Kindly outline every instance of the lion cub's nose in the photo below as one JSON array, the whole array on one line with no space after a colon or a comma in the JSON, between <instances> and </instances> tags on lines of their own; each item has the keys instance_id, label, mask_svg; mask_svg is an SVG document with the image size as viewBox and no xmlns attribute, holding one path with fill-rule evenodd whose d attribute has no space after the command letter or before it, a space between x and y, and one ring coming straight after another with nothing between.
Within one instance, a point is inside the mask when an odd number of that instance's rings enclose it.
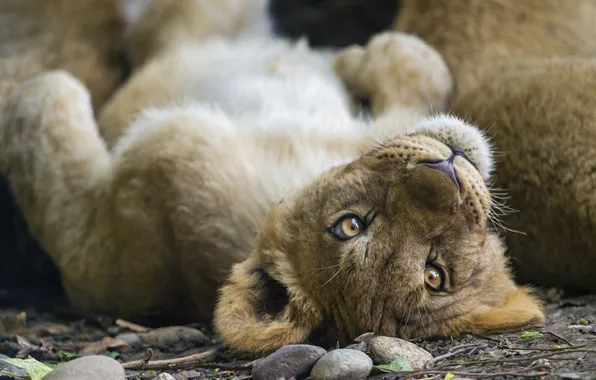
<instances>
[{"instance_id":1,"label":"lion cub's nose","mask_svg":"<svg viewBox=\"0 0 596 380\"><path fill-rule=\"evenodd\" d=\"M428 167L442 172L448 176L457 187L459 190L460 185L456 175L454 164L453 162L456 154L452 154L451 157L445 160L440 161L424 162L420 162L424 165Z\"/></svg>"}]
</instances>

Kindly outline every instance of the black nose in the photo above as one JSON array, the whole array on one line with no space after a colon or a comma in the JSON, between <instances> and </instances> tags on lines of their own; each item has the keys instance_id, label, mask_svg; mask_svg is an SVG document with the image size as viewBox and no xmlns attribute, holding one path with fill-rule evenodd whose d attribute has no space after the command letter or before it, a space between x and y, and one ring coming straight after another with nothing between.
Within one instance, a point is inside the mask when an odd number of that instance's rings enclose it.
<instances>
[{"instance_id":1,"label":"black nose","mask_svg":"<svg viewBox=\"0 0 596 380\"><path fill-rule=\"evenodd\" d=\"M422 162L422 164L428 167L442 172L448 176L457 187L459 190L460 185L456 175L455 167L453 162L455 157L454 153L449 159L440 161L428 162Z\"/></svg>"}]
</instances>

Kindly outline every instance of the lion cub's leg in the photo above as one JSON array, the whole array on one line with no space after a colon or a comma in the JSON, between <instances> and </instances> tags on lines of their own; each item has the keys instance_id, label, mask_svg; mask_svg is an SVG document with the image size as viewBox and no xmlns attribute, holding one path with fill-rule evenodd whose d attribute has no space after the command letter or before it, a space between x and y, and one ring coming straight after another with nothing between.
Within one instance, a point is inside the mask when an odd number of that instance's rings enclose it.
<instances>
[{"instance_id":1,"label":"lion cub's leg","mask_svg":"<svg viewBox=\"0 0 596 380\"><path fill-rule=\"evenodd\" d=\"M151 173L146 173L147 164L156 161L149 154L151 150L137 149L136 161L111 159L97 131L88 92L79 81L65 72L50 72L23 83L8 100L7 112L0 114L0 171L7 173L22 211L32 232L52 258L59 268L64 286L73 304L83 310L91 310L125 315L170 306L176 299L174 291L176 279L165 243L161 211L154 203L159 201L151 184L158 185L168 177L163 175L156 181L151 181ZM153 287L157 278L160 286Z\"/></svg>"},{"instance_id":2,"label":"lion cub's leg","mask_svg":"<svg viewBox=\"0 0 596 380\"><path fill-rule=\"evenodd\" d=\"M268 0L153 0L142 13L138 21L130 29L127 43L134 70L132 77L115 95L99 114L99 123L100 131L108 146L112 147L141 110L148 107L163 107L188 95L188 89L193 86L193 72L196 68L193 62L183 62L186 58L185 51L211 38L217 37L228 38L269 35L270 23L267 10ZM198 59L195 55L190 60Z\"/></svg>"},{"instance_id":3,"label":"lion cub's leg","mask_svg":"<svg viewBox=\"0 0 596 380\"><path fill-rule=\"evenodd\" d=\"M377 120L370 133L389 138L403 132L418 119L435 111L441 111L445 109L453 87L452 77L443 59L437 51L417 37L397 32L386 32L375 37L364 47L354 45L344 49L335 57L334 66L336 72L342 79L350 91L356 95L370 97L372 111Z\"/></svg>"}]
</instances>

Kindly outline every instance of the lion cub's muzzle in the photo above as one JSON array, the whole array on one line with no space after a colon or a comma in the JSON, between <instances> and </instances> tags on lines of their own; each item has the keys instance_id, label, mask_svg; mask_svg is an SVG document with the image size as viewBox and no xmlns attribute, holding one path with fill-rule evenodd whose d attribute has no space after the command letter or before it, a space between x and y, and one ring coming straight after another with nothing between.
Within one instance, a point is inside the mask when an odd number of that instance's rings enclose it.
<instances>
[{"instance_id":1,"label":"lion cub's muzzle","mask_svg":"<svg viewBox=\"0 0 596 380\"><path fill-rule=\"evenodd\" d=\"M493 167L493 161L490 143L483 133L476 127L467 123L462 120L452 116L446 115L438 115L422 119L418 124L414 125L410 131L410 135L417 135L429 137L434 139L448 147L450 151L449 158L445 160L446 162L437 166L429 166L445 173L453 179L451 170L455 166L448 163L454 164L457 157L464 158L482 177L485 180L489 178Z\"/></svg>"},{"instance_id":2,"label":"lion cub's muzzle","mask_svg":"<svg viewBox=\"0 0 596 380\"><path fill-rule=\"evenodd\" d=\"M435 161L420 161L425 166L437 170L447 175L456 186L459 191L460 187L460 184L456 174L454 163L455 153L453 153L449 158L445 160Z\"/></svg>"}]
</instances>

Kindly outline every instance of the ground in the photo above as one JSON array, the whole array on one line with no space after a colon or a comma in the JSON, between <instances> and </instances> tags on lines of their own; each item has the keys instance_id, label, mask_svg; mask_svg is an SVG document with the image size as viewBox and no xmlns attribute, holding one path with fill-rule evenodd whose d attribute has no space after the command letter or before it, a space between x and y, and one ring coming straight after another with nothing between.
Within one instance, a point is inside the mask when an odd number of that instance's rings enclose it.
<instances>
[{"instance_id":1,"label":"ground","mask_svg":"<svg viewBox=\"0 0 596 380\"><path fill-rule=\"evenodd\" d=\"M78 317L63 302L61 307L52 307L50 312L33 309L0 309L0 326L12 324L13 328L19 325L18 313L25 311L27 316L26 328L16 334L0 334L0 353L13 357L26 357L30 355L40 361L55 364L67 361L82 355L100 354L114 357L127 367L127 379L156 379L160 373L168 372L176 379L251 379L250 372L253 362L258 356L242 355L231 351L214 335L208 325L193 324L178 328L154 329L127 321L98 316L91 318ZM472 379L479 378L509 379L518 378L564 379L596 379L596 296L563 296L554 289L539 291L546 304L547 321L544 325L520 332L493 335L484 337L468 335L457 338L434 340L412 341L433 354L434 360L426 369L407 373L380 373L371 375L371 379L431 378L435 379L464 378Z\"/></svg>"},{"instance_id":2,"label":"ground","mask_svg":"<svg viewBox=\"0 0 596 380\"><path fill-rule=\"evenodd\" d=\"M259 357L244 356L231 352L215 337L209 325L192 325L177 329L153 330L151 338L139 342L139 337L155 326L143 321L136 321L139 325L101 316L83 317L76 315L67 307L55 268L29 233L7 184L0 175L0 353L13 357L31 356L45 363L54 364L71 360L79 355L98 354L111 356L127 365L127 379L156 379L160 373L169 372L176 379L250 379L251 363ZM435 359L425 371L391 374L385 373L372 375L376 379L424 378L428 379L485 378L497 379L528 378L559 379L596 379L596 296L563 296L555 290L543 290L539 292L546 303L547 321L544 325L527 331L482 337L468 335L461 338L414 342L432 353ZM370 35L388 26L394 17L398 0L376 0L374 8L368 0L275 0L272 10L280 33L292 36L307 34L315 45L343 46L350 43L364 43ZM2 329L16 329L17 333L2 334ZM26 329L17 331L22 324Z\"/></svg>"}]
</instances>

